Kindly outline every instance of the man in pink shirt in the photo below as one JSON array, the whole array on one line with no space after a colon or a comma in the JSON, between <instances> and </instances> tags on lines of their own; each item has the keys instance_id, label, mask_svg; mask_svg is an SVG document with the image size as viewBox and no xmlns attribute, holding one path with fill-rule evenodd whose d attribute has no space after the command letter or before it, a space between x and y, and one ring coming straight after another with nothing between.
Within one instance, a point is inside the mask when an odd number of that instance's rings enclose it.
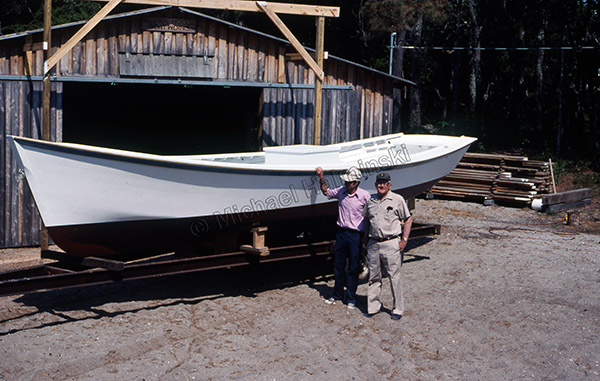
<instances>
[{"instance_id":1,"label":"man in pink shirt","mask_svg":"<svg viewBox=\"0 0 600 381\"><path fill-rule=\"evenodd\" d=\"M346 302L349 309L356 309L356 292L357 288L362 234L364 230L364 223L363 210L370 197L370 193L358 187L363 174L356 168L351 168L340 178L344 181L344 185L333 189L329 189L325 180L322 167L317 167L316 171L320 179L320 186L323 193L329 199L338 199L338 213L336 241L334 248L334 277L335 281L333 295L325 301L330 304L343 299L344 284L346 288ZM346 263L348 263L348 271L346 274Z\"/></svg>"}]
</instances>

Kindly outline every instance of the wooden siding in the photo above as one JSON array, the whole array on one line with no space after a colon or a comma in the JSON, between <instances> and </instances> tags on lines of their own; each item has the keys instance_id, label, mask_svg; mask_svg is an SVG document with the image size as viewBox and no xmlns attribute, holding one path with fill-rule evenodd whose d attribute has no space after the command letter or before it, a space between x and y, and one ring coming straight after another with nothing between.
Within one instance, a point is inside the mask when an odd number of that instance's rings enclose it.
<instances>
[{"instance_id":1,"label":"wooden siding","mask_svg":"<svg viewBox=\"0 0 600 381\"><path fill-rule=\"evenodd\" d=\"M278 83L315 85L315 75L302 60L290 58L293 49L284 41L207 17L173 8L146 14L134 14L103 21L59 61L54 71L58 77L117 78L123 75L152 78L181 76L202 81L252 83ZM0 195L0 247L35 245L39 243L39 218L24 181L19 181L16 167L5 138L7 134L38 137L41 126L41 82L24 81L0 81L0 124L2 140L0 155L3 184ZM352 85L352 90L323 90L321 145L391 133L393 84L388 76L342 60L331 58L324 61L325 85ZM265 86L258 107L262 116L261 129L262 145L313 144L314 89L278 88ZM40 48L42 32L0 40L0 75L41 76L43 72L43 52ZM53 81L51 139L62 141L62 83ZM52 50L56 51L78 30L79 26L54 29ZM118 60L128 53L144 59L144 70L125 72ZM176 24L179 18L185 26L180 32L175 28L164 30L148 26L161 17ZM211 60L212 70L193 72L189 62L194 59ZM166 61L173 64L172 70L165 70Z\"/></svg>"},{"instance_id":2,"label":"wooden siding","mask_svg":"<svg viewBox=\"0 0 600 381\"><path fill-rule=\"evenodd\" d=\"M0 142L0 166L3 186L0 193L0 247L12 247L31 246L39 244L41 223L38 212L23 175L19 172L19 168L6 138L7 135L13 135L40 138L41 134L42 102L42 83L0 81L0 129L1 133ZM62 84L56 82L52 87L51 118L52 126L62 125ZM57 129L53 128L50 133L53 141L61 141L62 137Z\"/></svg>"},{"instance_id":3,"label":"wooden siding","mask_svg":"<svg viewBox=\"0 0 600 381\"><path fill-rule=\"evenodd\" d=\"M179 57L193 56L198 57L214 57L214 69L212 75L213 80L227 81L276 82L279 75L279 60L286 57L279 55L279 50L284 44L278 41L259 36L249 31L235 28L213 20L197 18L196 33L154 32L143 30L144 20L143 15L124 19L104 21L92 31L58 62L55 70L57 74L63 76L88 76L119 77L119 53L128 52L137 55L145 55ZM53 51L55 51L74 34L77 28L66 28L58 33L53 31ZM43 59L35 60L32 69L33 75L42 75ZM10 63L13 74L22 74L22 64L16 61ZM160 71L146 74L152 77L161 75ZM40 50L34 51L34 55L42 54ZM179 18L190 17L182 14Z\"/></svg>"}]
</instances>

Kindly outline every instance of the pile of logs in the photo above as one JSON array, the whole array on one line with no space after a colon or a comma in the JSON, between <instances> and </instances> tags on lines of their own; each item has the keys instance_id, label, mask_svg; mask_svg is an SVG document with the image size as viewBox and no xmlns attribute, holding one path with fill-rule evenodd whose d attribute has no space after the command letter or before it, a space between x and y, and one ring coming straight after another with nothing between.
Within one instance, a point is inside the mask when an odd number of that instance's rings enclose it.
<instances>
[{"instance_id":1,"label":"pile of logs","mask_svg":"<svg viewBox=\"0 0 600 381\"><path fill-rule=\"evenodd\" d=\"M541 161L530 160L526 157L488 154L466 153L456 168L427 192L426 197L430 198L435 197L484 202L484 204L496 204L523 207L531 205L532 200L542 194L552 193L553 191L550 163Z\"/></svg>"}]
</instances>

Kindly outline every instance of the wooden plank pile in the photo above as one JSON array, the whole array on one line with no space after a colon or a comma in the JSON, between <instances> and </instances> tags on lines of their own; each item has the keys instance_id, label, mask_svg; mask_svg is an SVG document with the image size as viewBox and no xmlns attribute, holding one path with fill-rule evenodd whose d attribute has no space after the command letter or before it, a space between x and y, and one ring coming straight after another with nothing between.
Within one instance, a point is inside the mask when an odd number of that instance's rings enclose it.
<instances>
[{"instance_id":1,"label":"wooden plank pile","mask_svg":"<svg viewBox=\"0 0 600 381\"><path fill-rule=\"evenodd\" d=\"M552 182L549 162L531 160L523 156L517 156L471 153L466 153L455 169L427 192L426 197L435 197L479 201L485 204L497 204L523 207L531 205L532 200L542 194L552 193Z\"/></svg>"}]
</instances>

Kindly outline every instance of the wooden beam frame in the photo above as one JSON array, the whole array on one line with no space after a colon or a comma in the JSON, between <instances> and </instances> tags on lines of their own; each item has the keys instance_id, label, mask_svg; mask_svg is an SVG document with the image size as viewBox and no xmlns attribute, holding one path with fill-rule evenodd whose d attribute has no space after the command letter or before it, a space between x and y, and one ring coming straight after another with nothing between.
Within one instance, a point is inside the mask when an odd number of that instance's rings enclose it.
<instances>
[{"instance_id":1,"label":"wooden beam frame","mask_svg":"<svg viewBox=\"0 0 600 381\"><path fill-rule=\"evenodd\" d=\"M172 6L196 8L219 9L258 12L262 12L262 9L257 5L255 1L239 0L123 0L123 3L130 4L158 5L163 6ZM310 16L339 17L340 7L313 5L309 5L288 3L268 2L268 7L272 9L275 13L303 15ZM111 0L94 0L106 2Z\"/></svg>"},{"instance_id":2,"label":"wooden beam frame","mask_svg":"<svg viewBox=\"0 0 600 381\"><path fill-rule=\"evenodd\" d=\"M306 50L293 34L276 14L270 7L268 3L264 1L257 1L256 3L265 13L273 22L280 30L296 50L301 55L304 60L315 73L319 80L323 81L324 77L324 73L317 63Z\"/></svg>"},{"instance_id":3,"label":"wooden beam frame","mask_svg":"<svg viewBox=\"0 0 600 381\"><path fill-rule=\"evenodd\" d=\"M300 54L319 79L323 82L324 72L276 14L277 13L308 15L323 17L339 17L339 7L334 7L260 1L228 0L95 0L108 3L74 35L53 55L44 62L44 76L48 73L68 51L72 49L75 45L120 3L130 3L152 5L162 5L183 6L197 8L204 8L264 12L275 24L286 37L292 45Z\"/></svg>"}]
</instances>

